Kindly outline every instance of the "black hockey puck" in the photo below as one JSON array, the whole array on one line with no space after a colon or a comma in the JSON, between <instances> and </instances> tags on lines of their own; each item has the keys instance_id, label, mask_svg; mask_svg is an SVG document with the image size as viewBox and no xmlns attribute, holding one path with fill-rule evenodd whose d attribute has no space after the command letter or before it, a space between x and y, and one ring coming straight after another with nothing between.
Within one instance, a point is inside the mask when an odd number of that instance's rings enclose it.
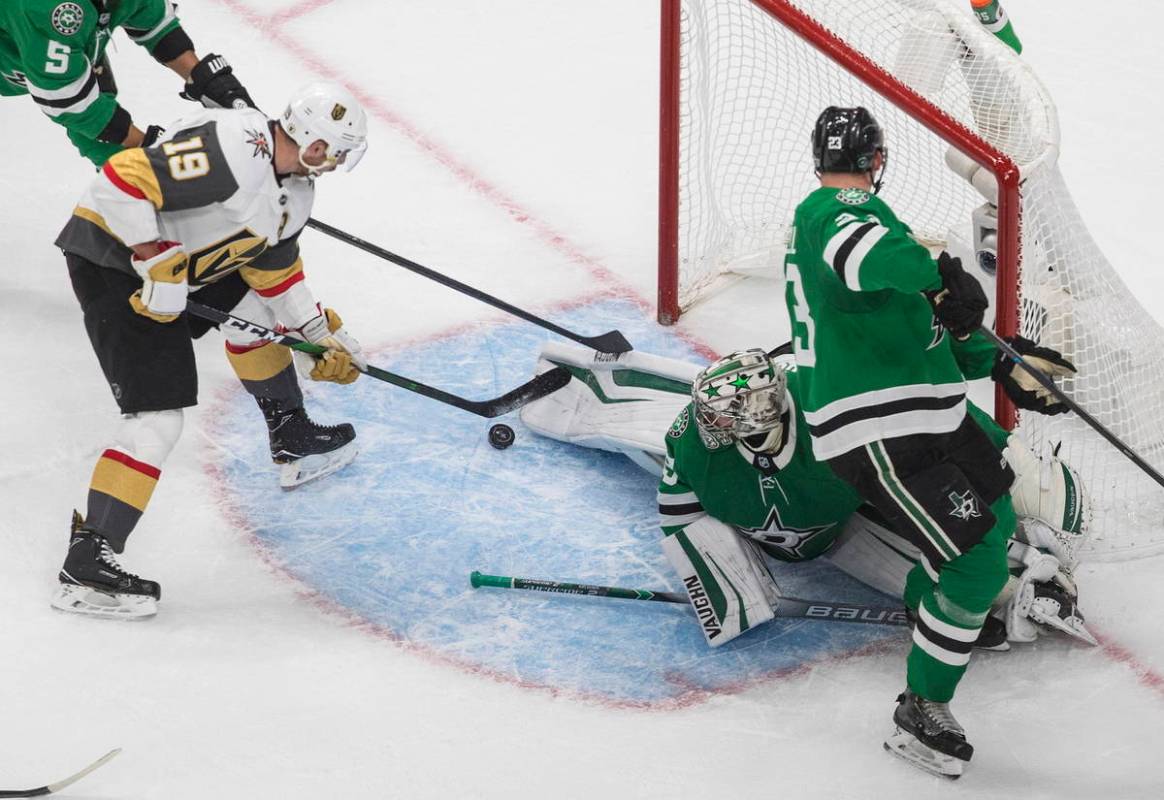
<instances>
[{"instance_id":1,"label":"black hockey puck","mask_svg":"<svg viewBox=\"0 0 1164 800\"><path fill-rule=\"evenodd\" d=\"M488 432L488 441L496 449L505 449L511 446L515 439L515 431L508 425L499 423L491 426Z\"/></svg>"}]
</instances>

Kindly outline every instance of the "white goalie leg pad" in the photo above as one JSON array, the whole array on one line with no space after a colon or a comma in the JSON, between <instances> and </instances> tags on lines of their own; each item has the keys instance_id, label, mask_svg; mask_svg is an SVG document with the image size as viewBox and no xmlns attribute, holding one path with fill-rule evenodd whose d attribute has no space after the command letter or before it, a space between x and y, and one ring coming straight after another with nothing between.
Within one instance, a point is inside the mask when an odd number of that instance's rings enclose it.
<instances>
[{"instance_id":1,"label":"white goalie leg pad","mask_svg":"<svg viewBox=\"0 0 1164 800\"><path fill-rule=\"evenodd\" d=\"M153 467L160 468L171 452L179 438L183 427L184 415L182 409L142 412L125 415L115 433L114 444L116 448Z\"/></svg>"},{"instance_id":2,"label":"white goalie leg pad","mask_svg":"<svg viewBox=\"0 0 1164 800\"><path fill-rule=\"evenodd\" d=\"M1023 571L1017 578L1012 577L1000 598L1005 600L1005 610L1008 641L1029 642L1036 640L1042 625L1094 645L1098 643L1094 636L1087 630L1083 616L1077 605L1077 590L1069 574L1065 573L1056 557L1037 548L1012 539L1008 546L1008 560L1022 565Z\"/></svg>"},{"instance_id":3,"label":"white goalie leg pad","mask_svg":"<svg viewBox=\"0 0 1164 800\"><path fill-rule=\"evenodd\" d=\"M664 538L662 544L665 555L678 574L693 606L708 645L717 647L774 618L773 607L781 596L758 547L731 527L711 517L703 517L676 534Z\"/></svg>"},{"instance_id":4,"label":"white goalie leg pad","mask_svg":"<svg viewBox=\"0 0 1164 800\"><path fill-rule=\"evenodd\" d=\"M558 366L566 366L575 376L566 386L523 407L520 413L521 420L530 430L547 437L587 447L623 453L656 476L661 474L661 463L665 453L665 436L679 413L690 401L690 384L703 366L635 351L614 356L576 345L548 342L543 344L537 368L538 375Z\"/></svg>"},{"instance_id":5,"label":"white goalie leg pad","mask_svg":"<svg viewBox=\"0 0 1164 800\"><path fill-rule=\"evenodd\" d=\"M869 586L898 599L903 595L908 574L921 557L920 551L906 540L883 525L866 516L859 509L846 522L836 543L825 556L830 563Z\"/></svg>"},{"instance_id":6,"label":"white goalie leg pad","mask_svg":"<svg viewBox=\"0 0 1164 800\"><path fill-rule=\"evenodd\" d=\"M1066 570L1073 569L1077 562L1079 550L1089 535L1091 515L1089 498L1077 473L1053 454L1038 459L1019 435L1011 435L1003 454L1017 476L1010 492L1016 513L1023 521L1036 520L1042 525L1026 524L1020 527L1018 538L1054 555Z\"/></svg>"}]
</instances>

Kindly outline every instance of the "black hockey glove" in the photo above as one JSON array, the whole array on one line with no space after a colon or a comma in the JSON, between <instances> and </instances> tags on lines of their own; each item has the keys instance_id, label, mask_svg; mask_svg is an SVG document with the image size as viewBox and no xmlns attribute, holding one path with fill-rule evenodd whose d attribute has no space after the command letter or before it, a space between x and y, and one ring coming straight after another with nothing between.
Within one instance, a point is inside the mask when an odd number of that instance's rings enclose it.
<instances>
[{"instance_id":1,"label":"black hockey glove","mask_svg":"<svg viewBox=\"0 0 1164 800\"><path fill-rule=\"evenodd\" d=\"M256 107L249 94L233 73L233 69L224 57L211 53L202 58L193 69L185 89L180 96L186 99L202 103L207 108L230 108Z\"/></svg>"},{"instance_id":2,"label":"black hockey glove","mask_svg":"<svg viewBox=\"0 0 1164 800\"><path fill-rule=\"evenodd\" d=\"M989 301L977 280L963 270L960 259L943 251L938 258L938 267L942 280L942 289L926 293L940 323L958 339L965 339L982 324Z\"/></svg>"},{"instance_id":3,"label":"black hockey glove","mask_svg":"<svg viewBox=\"0 0 1164 800\"><path fill-rule=\"evenodd\" d=\"M1015 362L1004 352L999 350L992 372L992 378L1003 387L1006 393L1016 407L1049 415L1061 414L1069 410L1068 406L1059 400L1020 365ZM1041 346L1021 336L1013 336L1005 339L1030 365L1052 378L1070 376L1076 373L1074 365L1053 349Z\"/></svg>"},{"instance_id":4,"label":"black hockey glove","mask_svg":"<svg viewBox=\"0 0 1164 800\"><path fill-rule=\"evenodd\" d=\"M157 125L149 125L145 131L143 136L143 140L140 146L143 148L147 148L155 144L158 140L165 132L165 128Z\"/></svg>"}]
</instances>

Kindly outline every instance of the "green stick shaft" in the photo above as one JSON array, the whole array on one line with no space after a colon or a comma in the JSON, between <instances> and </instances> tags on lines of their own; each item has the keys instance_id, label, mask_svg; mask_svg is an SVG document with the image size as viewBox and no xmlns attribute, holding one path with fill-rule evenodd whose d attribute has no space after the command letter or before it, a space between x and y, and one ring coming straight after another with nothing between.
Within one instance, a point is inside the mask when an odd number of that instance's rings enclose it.
<instances>
[{"instance_id":1,"label":"green stick shaft","mask_svg":"<svg viewBox=\"0 0 1164 800\"><path fill-rule=\"evenodd\" d=\"M469 577L473 588L488 587L530 590L554 593L584 595L636 600L649 600L688 605L690 600L685 593L623 588L484 574L474 570ZM911 626L903 607L877 607L858 604L811 600L782 596L773 610L776 617L814 619L869 624Z\"/></svg>"},{"instance_id":2,"label":"green stick shaft","mask_svg":"<svg viewBox=\"0 0 1164 800\"><path fill-rule=\"evenodd\" d=\"M650 600L654 601L685 604L689 602L686 594L638 589L631 589L585 584L483 574L478 571L473 571L470 576L471 585L476 588L484 586L490 587L529 590L563 594L572 594L636 600Z\"/></svg>"}]
</instances>

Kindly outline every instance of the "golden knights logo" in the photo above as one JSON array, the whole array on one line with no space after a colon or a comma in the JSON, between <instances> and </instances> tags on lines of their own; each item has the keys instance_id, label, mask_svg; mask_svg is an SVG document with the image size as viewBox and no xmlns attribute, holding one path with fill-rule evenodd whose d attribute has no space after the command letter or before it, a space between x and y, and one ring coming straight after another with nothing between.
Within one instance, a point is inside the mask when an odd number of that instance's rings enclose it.
<instances>
[{"instance_id":1,"label":"golden knights logo","mask_svg":"<svg viewBox=\"0 0 1164 800\"><path fill-rule=\"evenodd\" d=\"M981 516L977 499L971 491L967 490L965 493L951 492L948 495L948 499L952 502L953 507L949 514L964 521Z\"/></svg>"},{"instance_id":2,"label":"golden knights logo","mask_svg":"<svg viewBox=\"0 0 1164 800\"><path fill-rule=\"evenodd\" d=\"M265 132L255 129L246 129L245 133L250 137L246 140L246 144L251 145L254 149L252 153L252 157L264 157L268 160L271 160L271 152L269 143Z\"/></svg>"},{"instance_id":3,"label":"golden knights logo","mask_svg":"<svg viewBox=\"0 0 1164 800\"><path fill-rule=\"evenodd\" d=\"M335 103L331 112L331 118L335 121L339 121L343 119L346 114L347 108L341 104Z\"/></svg>"}]
</instances>

